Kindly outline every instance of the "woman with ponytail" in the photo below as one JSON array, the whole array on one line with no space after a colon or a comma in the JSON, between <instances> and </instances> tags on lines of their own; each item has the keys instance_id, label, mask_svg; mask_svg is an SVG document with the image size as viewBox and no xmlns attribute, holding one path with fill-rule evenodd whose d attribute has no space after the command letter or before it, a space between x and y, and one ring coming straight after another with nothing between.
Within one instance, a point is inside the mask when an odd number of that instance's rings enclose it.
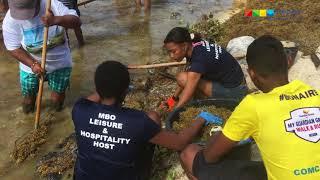
<instances>
[{"instance_id":1,"label":"woman with ponytail","mask_svg":"<svg viewBox=\"0 0 320 180\"><path fill-rule=\"evenodd\" d=\"M167 105L169 106L169 110L172 110L174 106L179 107L183 106L186 103L192 98L196 90L200 90L206 97L221 98L232 98L240 100L247 94L247 88L242 70L235 58L220 46L214 43L213 44L201 39L200 35L194 34L190 34L186 28L178 27L174 27L167 35L164 41L164 47L167 49L171 59L179 62L186 58L188 66L185 72L179 72L176 76L178 87L176 90L174 95L167 100Z\"/></svg>"}]
</instances>

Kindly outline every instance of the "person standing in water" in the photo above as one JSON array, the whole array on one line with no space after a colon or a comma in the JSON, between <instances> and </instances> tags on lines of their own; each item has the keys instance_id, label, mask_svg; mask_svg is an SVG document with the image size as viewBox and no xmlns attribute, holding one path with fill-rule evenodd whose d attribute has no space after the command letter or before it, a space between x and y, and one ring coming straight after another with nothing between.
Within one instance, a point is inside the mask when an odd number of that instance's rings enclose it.
<instances>
[{"instance_id":1,"label":"person standing in water","mask_svg":"<svg viewBox=\"0 0 320 180\"><path fill-rule=\"evenodd\" d=\"M136 6L139 8L141 8L142 4L142 1L143 1L144 9L145 12L149 13L151 9L151 0L142 0L136 0Z\"/></svg>"},{"instance_id":2,"label":"person standing in water","mask_svg":"<svg viewBox=\"0 0 320 180\"><path fill-rule=\"evenodd\" d=\"M164 41L164 46L168 51L169 54L172 59L179 62L186 58L188 63L187 69L185 72L181 72L176 75L178 86L173 96L172 96L165 102L169 106L169 110L171 110L175 107L180 107L190 101L195 93L196 90L200 90L206 97L221 98L233 98L241 100L246 95L248 90L242 70L236 59L223 48L217 44L206 41L189 33L189 32L186 28L178 27L174 27L167 35Z\"/></svg>"},{"instance_id":3,"label":"person standing in water","mask_svg":"<svg viewBox=\"0 0 320 180\"><path fill-rule=\"evenodd\" d=\"M78 4L78 0L58 0L61 2L67 7L70 9L72 9L76 11L78 16L80 17L80 11L77 4ZM75 28L74 31L78 42L78 46L81 47L85 44L84 41L84 40L81 27L77 28Z\"/></svg>"},{"instance_id":4,"label":"person standing in water","mask_svg":"<svg viewBox=\"0 0 320 180\"><path fill-rule=\"evenodd\" d=\"M56 0L51 0L51 7L49 15L45 15L46 9L46 0L9 0L9 10L7 13L3 22L3 37L5 46L11 55L20 62L20 82L23 99L23 112L27 114L34 111L36 97L38 92L39 78L37 77L41 74L44 74L49 86L51 92L52 105L57 112L62 110L65 97L65 91L69 85L72 66L72 59L69 47L66 38L65 28L78 28L81 26L81 22L75 11L67 8L60 2ZM46 67L43 69L40 64L43 41L43 33L45 25L49 27Z\"/></svg>"}]
</instances>

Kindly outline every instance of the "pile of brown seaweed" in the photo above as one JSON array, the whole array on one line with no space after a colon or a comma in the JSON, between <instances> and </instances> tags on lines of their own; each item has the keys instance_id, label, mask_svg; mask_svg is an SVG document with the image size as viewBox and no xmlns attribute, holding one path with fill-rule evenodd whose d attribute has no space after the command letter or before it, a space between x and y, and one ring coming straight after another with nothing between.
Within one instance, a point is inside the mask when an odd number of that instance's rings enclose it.
<instances>
[{"instance_id":1,"label":"pile of brown seaweed","mask_svg":"<svg viewBox=\"0 0 320 180\"><path fill-rule=\"evenodd\" d=\"M213 105L209 106L191 107L186 108L186 110L180 113L180 117L179 120L173 122L173 129L174 131L178 131L191 125L193 119L202 111L206 111L218 116L224 120L224 121L228 119L232 112L228 109L221 107L217 107ZM217 125L218 124L211 124L209 125L204 127L198 140L202 141L206 141L210 136L210 132L213 127Z\"/></svg>"},{"instance_id":2,"label":"pile of brown seaweed","mask_svg":"<svg viewBox=\"0 0 320 180\"><path fill-rule=\"evenodd\" d=\"M77 149L75 134L74 132L57 146L57 152L51 152L49 153L43 157L41 159L38 163L36 171L42 177L50 177L52 178L61 176L64 172L73 167L76 159L76 154L73 152Z\"/></svg>"},{"instance_id":3,"label":"pile of brown seaweed","mask_svg":"<svg viewBox=\"0 0 320 180\"><path fill-rule=\"evenodd\" d=\"M45 117L45 120L41 122L38 129L33 131L31 131L16 140L14 148L11 154L11 156L17 164L22 162L30 156L34 156L40 146L46 142L46 135L48 134L49 128L54 117L53 114L50 114Z\"/></svg>"}]
</instances>

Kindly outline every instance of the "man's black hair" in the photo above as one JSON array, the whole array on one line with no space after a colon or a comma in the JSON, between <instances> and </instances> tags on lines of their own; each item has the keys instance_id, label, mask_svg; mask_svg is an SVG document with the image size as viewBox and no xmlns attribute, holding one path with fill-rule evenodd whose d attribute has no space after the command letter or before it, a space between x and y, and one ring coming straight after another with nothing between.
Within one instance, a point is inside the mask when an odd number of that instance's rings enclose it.
<instances>
[{"instance_id":1,"label":"man's black hair","mask_svg":"<svg viewBox=\"0 0 320 180\"><path fill-rule=\"evenodd\" d=\"M164 41L165 45L167 43L173 42L174 43L194 42L202 41L201 40L201 36L199 34L195 33L194 36L195 36L192 40L190 34L187 28L181 27L176 27L169 31L169 32L166 37Z\"/></svg>"},{"instance_id":2,"label":"man's black hair","mask_svg":"<svg viewBox=\"0 0 320 180\"><path fill-rule=\"evenodd\" d=\"M266 77L272 75L286 75L288 72L288 66L287 57L285 53L284 48L281 42L277 39L269 35L265 35L258 38L251 43L248 48L246 57L249 68L253 69L254 70L260 75Z\"/></svg>"},{"instance_id":3,"label":"man's black hair","mask_svg":"<svg viewBox=\"0 0 320 180\"><path fill-rule=\"evenodd\" d=\"M119 98L124 95L125 91L129 88L130 78L129 73L126 66L125 66L119 62L115 61L105 61L97 67L94 80L95 82L96 90L100 97L105 98L109 98L113 97L118 99Z\"/></svg>"}]
</instances>

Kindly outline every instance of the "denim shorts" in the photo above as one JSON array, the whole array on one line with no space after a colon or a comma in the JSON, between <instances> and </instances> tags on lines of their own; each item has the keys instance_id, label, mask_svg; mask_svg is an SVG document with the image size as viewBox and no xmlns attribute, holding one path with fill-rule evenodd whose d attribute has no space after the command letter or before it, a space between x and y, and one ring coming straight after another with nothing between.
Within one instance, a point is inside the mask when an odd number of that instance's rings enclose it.
<instances>
[{"instance_id":1,"label":"denim shorts","mask_svg":"<svg viewBox=\"0 0 320 180\"><path fill-rule=\"evenodd\" d=\"M51 73L45 74L45 78L48 82L49 88L53 91L59 93L63 93L69 86L71 71L72 68L67 67L69 68L65 68L59 69ZM38 90L39 83L39 79L37 75L32 73L28 73L24 71L20 70L20 82L22 94L24 97L27 96L34 96L37 94Z\"/></svg>"},{"instance_id":2,"label":"denim shorts","mask_svg":"<svg viewBox=\"0 0 320 180\"><path fill-rule=\"evenodd\" d=\"M212 97L215 98L229 98L242 100L247 94L248 93L248 89L246 85L246 83L241 83L239 86L231 88L227 88L223 86L223 85L219 83L214 81L213 83L212 81Z\"/></svg>"}]
</instances>

